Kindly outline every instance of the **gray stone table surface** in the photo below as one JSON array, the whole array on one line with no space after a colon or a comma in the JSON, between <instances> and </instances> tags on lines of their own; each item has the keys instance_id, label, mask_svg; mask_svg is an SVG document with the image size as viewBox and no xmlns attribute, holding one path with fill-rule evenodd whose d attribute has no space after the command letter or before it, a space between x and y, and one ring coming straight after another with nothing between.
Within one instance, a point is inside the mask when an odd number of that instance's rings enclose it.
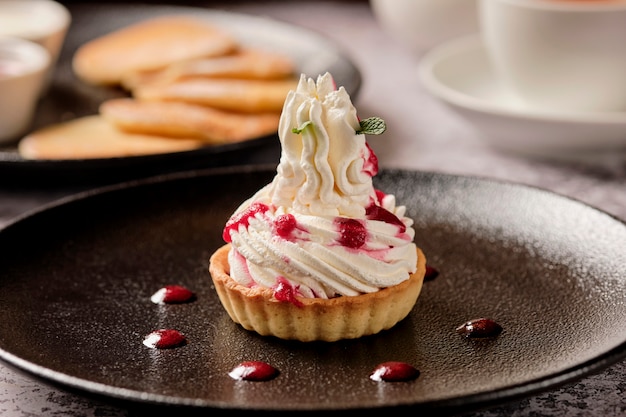
<instances>
[{"instance_id":1,"label":"gray stone table surface","mask_svg":"<svg viewBox=\"0 0 626 417\"><path fill-rule=\"evenodd\" d=\"M212 7L267 16L306 27L326 35L340 45L360 69L364 81L355 104L361 116L383 116L389 127L385 134L370 141L382 168L405 168L483 177L535 186L577 199L626 220L626 161L618 159L602 164L573 163L534 159L498 152L484 143L480 134L426 92L415 75L419 58L381 29L375 20L367 1L326 1L206 2L194 3L199 7ZM473 417L509 416L514 417L598 416L611 417L626 416L626 362L621 362L599 374L586 377L575 383L502 406L469 414ZM47 385L0 364L0 416L132 416L132 411L82 397ZM0 227L26 211L78 191L86 187L63 186L43 189L2 186L0 190Z\"/></svg>"}]
</instances>

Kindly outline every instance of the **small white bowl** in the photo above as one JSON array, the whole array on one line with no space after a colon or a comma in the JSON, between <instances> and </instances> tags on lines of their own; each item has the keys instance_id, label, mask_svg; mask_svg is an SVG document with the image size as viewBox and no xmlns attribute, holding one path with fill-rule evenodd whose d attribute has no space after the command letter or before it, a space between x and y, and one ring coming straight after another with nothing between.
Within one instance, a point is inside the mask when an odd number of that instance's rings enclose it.
<instances>
[{"instance_id":1,"label":"small white bowl","mask_svg":"<svg viewBox=\"0 0 626 417\"><path fill-rule=\"evenodd\" d=\"M410 48L413 52L420 54L436 45L461 36L478 33L477 0L370 0L370 5L374 15L382 27L400 42Z\"/></svg>"},{"instance_id":2,"label":"small white bowl","mask_svg":"<svg viewBox=\"0 0 626 417\"><path fill-rule=\"evenodd\" d=\"M35 110L39 99L42 86L45 82L46 75L51 63L50 55L46 49L39 44L20 38L0 37L0 144L9 143L18 140L20 136L28 130L33 119Z\"/></svg>"},{"instance_id":3,"label":"small white bowl","mask_svg":"<svg viewBox=\"0 0 626 417\"><path fill-rule=\"evenodd\" d=\"M501 85L495 76L480 36L471 36L450 41L432 50L421 58L418 68L419 77L424 88L473 126L490 145L501 150L534 156L574 160L590 160L601 161L607 156L614 158L623 158L626 153L626 112L547 111L525 105Z\"/></svg>"},{"instance_id":4,"label":"small white bowl","mask_svg":"<svg viewBox=\"0 0 626 417\"><path fill-rule=\"evenodd\" d=\"M19 37L39 44L47 49L51 59L51 65L47 75L46 83L47 85L52 77L52 71L57 61L68 30L71 22L71 15L67 8L58 2L51 0L0 0L0 36Z\"/></svg>"}]
</instances>

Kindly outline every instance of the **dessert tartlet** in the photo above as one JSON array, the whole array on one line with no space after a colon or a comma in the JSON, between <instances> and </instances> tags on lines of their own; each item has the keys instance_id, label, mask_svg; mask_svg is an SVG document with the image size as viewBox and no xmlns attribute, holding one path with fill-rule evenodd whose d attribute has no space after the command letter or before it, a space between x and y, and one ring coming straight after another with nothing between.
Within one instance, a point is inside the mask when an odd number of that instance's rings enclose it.
<instances>
[{"instance_id":1,"label":"dessert tartlet","mask_svg":"<svg viewBox=\"0 0 626 417\"><path fill-rule=\"evenodd\" d=\"M426 258L414 242L413 220L405 215L406 207L396 205L395 197L374 188L372 179L378 172L377 158L366 142L365 135L382 133L385 127L380 119L360 120L344 87L337 88L331 75L327 73L314 80L302 75L296 89L289 92L282 111L279 128L282 153L275 178L238 207L225 225L223 238L226 243L211 256L209 268L219 299L232 320L245 328L263 335L303 341L332 341L357 338L389 329L405 318L413 308L420 294L426 269Z\"/></svg>"},{"instance_id":2,"label":"dessert tartlet","mask_svg":"<svg viewBox=\"0 0 626 417\"><path fill-rule=\"evenodd\" d=\"M289 301L276 296L275 289L264 287L247 287L237 283L229 275L228 253L231 245L225 245L216 251L211 260L211 272L216 290L222 304L232 320L248 330L252 330L264 336L274 336L284 339L293 339L303 341L336 341L342 339L351 339L374 334L392 327L407 316L414 306L422 287L425 270L425 257L418 248L418 268L405 282L375 292L354 296L340 296L328 299L296 297Z\"/></svg>"}]
</instances>

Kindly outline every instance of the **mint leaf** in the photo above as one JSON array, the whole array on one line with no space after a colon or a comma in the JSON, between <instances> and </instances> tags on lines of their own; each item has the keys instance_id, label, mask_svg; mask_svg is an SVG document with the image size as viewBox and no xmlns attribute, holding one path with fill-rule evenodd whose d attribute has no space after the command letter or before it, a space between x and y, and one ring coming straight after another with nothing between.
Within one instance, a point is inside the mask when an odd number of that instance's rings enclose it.
<instances>
[{"instance_id":1,"label":"mint leaf","mask_svg":"<svg viewBox=\"0 0 626 417\"><path fill-rule=\"evenodd\" d=\"M312 122L310 121L305 121L300 127L292 128L292 133L296 134L300 134L307 126L312 125Z\"/></svg>"},{"instance_id":2,"label":"mint leaf","mask_svg":"<svg viewBox=\"0 0 626 417\"><path fill-rule=\"evenodd\" d=\"M386 124L385 124L384 120L378 117L371 117L360 121L360 130L356 131L357 134L362 134L379 135L385 132L386 128Z\"/></svg>"}]
</instances>

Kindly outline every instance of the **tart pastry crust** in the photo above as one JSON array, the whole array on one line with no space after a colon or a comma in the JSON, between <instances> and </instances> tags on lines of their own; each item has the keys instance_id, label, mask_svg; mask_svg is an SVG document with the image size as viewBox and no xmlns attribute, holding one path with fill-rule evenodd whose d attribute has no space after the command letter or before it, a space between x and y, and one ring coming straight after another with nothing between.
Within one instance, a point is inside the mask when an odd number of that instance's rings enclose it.
<instances>
[{"instance_id":1,"label":"tart pastry crust","mask_svg":"<svg viewBox=\"0 0 626 417\"><path fill-rule=\"evenodd\" d=\"M219 299L232 320L248 330L252 330L264 336L273 336L283 339L298 340L303 342L318 341L330 342L345 339L352 339L374 334L392 327L407 316L414 306L421 291L426 269L426 259L421 250L417 248L418 258L416 272L410 275L409 279L397 285L374 292L355 296L343 296L330 299L297 297L297 303L276 300L273 289L261 287L246 287L233 280L229 275L230 269L228 261L229 243L218 249L211 257L209 268Z\"/></svg>"}]
</instances>

